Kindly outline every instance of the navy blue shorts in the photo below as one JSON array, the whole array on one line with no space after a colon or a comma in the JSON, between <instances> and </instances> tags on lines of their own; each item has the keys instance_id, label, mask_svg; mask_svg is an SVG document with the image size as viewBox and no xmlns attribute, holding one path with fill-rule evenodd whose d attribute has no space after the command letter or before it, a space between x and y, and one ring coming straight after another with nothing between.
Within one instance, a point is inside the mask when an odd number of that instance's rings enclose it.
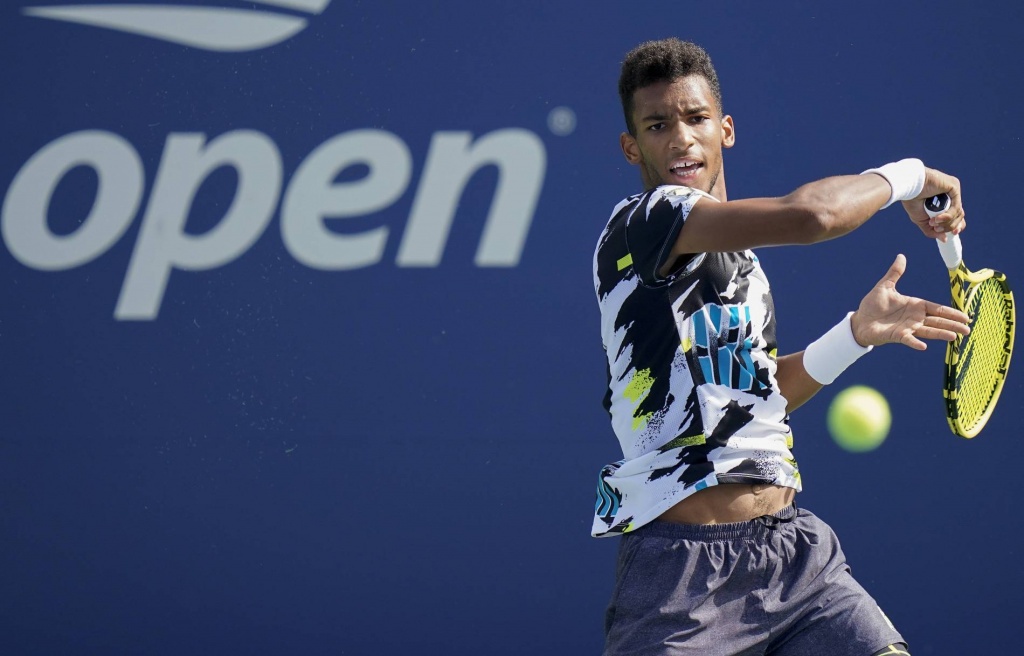
<instances>
[{"instance_id":1,"label":"navy blue shorts","mask_svg":"<svg viewBox=\"0 0 1024 656\"><path fill-rule=\"evenodd\" d=\"M791 506L774 515L734 524L694 525L654 522L622 536L618 559L617 579L605 621L606 641L605 656L639 655L708 656L868 656L903 640L871 597L853 578L834 532L811 512Z\"/></svg>"}]
</instances>

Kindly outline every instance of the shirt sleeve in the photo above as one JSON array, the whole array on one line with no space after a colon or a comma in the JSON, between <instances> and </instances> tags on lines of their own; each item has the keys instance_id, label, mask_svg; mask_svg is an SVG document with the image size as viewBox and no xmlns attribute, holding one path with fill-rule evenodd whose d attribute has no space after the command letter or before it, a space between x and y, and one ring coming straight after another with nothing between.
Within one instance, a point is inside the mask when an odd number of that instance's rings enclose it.
<instances>
[{"instance_id":1,"label":"shirt sleeve","mask_svg":"<svg viewBox=\"0 0 1024 656\"><path fill-rule=\"evenodd\" d=\"M661 186L646 193L641 201L626 221L626 241L634 270L645 285L656 285L666 281L657 273L671 255L672 248L690 212L697 201L704 197L713 198L700 191L682 186Z\"/></svg>"}]
</instances>

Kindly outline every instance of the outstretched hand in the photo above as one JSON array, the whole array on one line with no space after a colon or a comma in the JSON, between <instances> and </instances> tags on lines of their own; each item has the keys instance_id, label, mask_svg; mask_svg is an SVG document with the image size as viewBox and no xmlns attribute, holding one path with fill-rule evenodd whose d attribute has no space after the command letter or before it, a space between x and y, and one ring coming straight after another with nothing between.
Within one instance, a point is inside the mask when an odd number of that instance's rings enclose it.
<instances>
[{"instance_id":1,"label":"outstretched hand","mask_svg":"<svg viewBox=\"0 0 1024 656\"><path fill-rule=\"evenodd\" d=\"M917 350L925 350L928 346L921 340L929 339L949 342L969 332L967 315L951 307L914 297L905 296L896 291L896 284L906 269L906 257L900 253L886 274L862 300L857 311L852 315L851 324L855 339L863 346L872 346L890 343L900 343Z\"/></svg>"}]
</instances>

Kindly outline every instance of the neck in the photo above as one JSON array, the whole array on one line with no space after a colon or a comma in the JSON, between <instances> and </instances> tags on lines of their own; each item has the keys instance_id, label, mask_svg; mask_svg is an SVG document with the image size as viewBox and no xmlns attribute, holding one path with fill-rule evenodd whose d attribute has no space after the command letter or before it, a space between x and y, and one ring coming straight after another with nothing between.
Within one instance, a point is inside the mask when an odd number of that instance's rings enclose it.
<instances>
[{"instance_id":1,"label":"neck","mask_svg":"<svg viewBox=\"0 0 1024 656\"><path fill-rule=\"evenodd\" d=\"M718 176L709 193L711 195L721 202L727 202L727 195L725 179L724 165Z\"/></svg>"}]
</instances>

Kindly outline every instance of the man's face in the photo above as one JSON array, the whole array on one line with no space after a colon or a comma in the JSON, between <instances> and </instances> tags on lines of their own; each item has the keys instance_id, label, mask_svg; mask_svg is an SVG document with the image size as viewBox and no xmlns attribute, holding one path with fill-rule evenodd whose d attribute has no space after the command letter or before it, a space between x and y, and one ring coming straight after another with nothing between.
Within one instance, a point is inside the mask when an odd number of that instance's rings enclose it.
<instances>
[{"instance_id":1,"label":"man's face","mask_svg":"<svg viewBox=\"0 0 1024 656\"><path fill-rule=\"evenodd\" d=\"M635 137L627 133L621 135L620 144L628 162L639 166L645 190L664 184L681 185L705 191L725 201L722 149L733 146L735 138L732 117L721 117L716 101L705 78L696 74L670 81L658 82L637 90L634 95L633 118L637 133Z\"/></svg>"}]
</instances>

